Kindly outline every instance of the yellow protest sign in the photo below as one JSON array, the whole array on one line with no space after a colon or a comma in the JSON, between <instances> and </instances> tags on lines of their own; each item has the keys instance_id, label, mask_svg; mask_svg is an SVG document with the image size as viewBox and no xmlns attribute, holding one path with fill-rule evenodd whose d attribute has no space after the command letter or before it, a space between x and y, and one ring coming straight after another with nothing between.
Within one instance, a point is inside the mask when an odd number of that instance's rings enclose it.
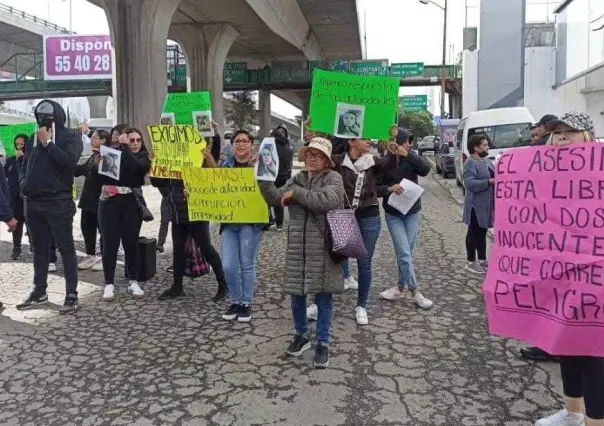
<instances>
[{"instance_id":1,"label":"yellow protest sign","mask_svg":"<svg viewBox=\"0 0 604 426\"><path fill-rule=\"evenodd\" d=\"M225 223L268 223L268 208L261 193L254 175L254 168L210 168L206 169L187 167L183 167L182 172L183 181L188 192L188 213L190 221L209 221Z\"/></svg>"},{"instance_id":2,"label":"yellow protest sign","mask_svg":"<svg viewBox=\"0 0 604 426\"><path fill-rule=\"evenodd\" d=\"M194 126L186 125L151 125L148 129L153 148L154 157L150 173L150 176L157 178L166 178L181 179L181 172L183 167L201 168L203 161L203 156L202 152L207 146L206 142Z\"/></svg>"}]
</instances>

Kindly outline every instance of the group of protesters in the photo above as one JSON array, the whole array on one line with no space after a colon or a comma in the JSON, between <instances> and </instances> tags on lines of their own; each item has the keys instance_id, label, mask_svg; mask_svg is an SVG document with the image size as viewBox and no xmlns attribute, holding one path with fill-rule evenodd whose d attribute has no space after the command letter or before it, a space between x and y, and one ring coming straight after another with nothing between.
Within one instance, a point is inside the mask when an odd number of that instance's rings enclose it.
<instances>
[{"instance_id":1,"label":"group of protesters","mask_svg":"<svg viewBox=\"0 0 604 426\"><path fill-rule=\"evenodd\" d=\"M275 182L257 182L268 208L274 208L276 228L288 227L283 289L290 297L295 334L285 353L296 357L311 348L308 321L317 320L314 365L318 368L328 367L334 294L350 289L358 291L354 310L358 326L369 324L367 307L372 281L372 259L381 228L380 198L396 256L398 283L378 295L392 301L404 299L408 291L417 307L429 309L434 303L421 293L413 265L421 218L421 199L404 214L388 203L389 197L404 192L400 184L404 178L416 183L431 171L427 162L411 149L413 137L411 131L393 126L382 156L372 156L369 142L361 138L342 139L306 129L306 144L297 154L305 169L292 176L293 149L288 140L287 130L281 125L270 134L281 147L282 165ZM128 291L134 297L144 297L145 282L140 282L138 238L143 221L153 220L141 192L153 160L152 150L145 143L143 133L132 126L118 125L109 132L98 130L91 135L92 156L79 165L82 148L81 136L65 128L66 114L58 103L45 100L36 105L35 114L39 129L36 134L15 137L16 159L5 170L0 168L0 219L17 235L27 226L34 253L34 289L16 309L25 310L48 304L47 277L53 240L62 256L67 292L60 314L74 313L78 308L78 269L102 268L104 278L103 301L115 299L115 275L119 246L123 244ZM162 216L158 249L162 253L169 223L173 242L172 285L158 296L163 301L184 297L183 279L191 244L199 249L217 279L215 302L231 297L222 319L250 323L257 281L256 264L266 223L221 223L222 253L212 243L209 221L191 221L188 214L188 192L182 180L150 178L162 195ZM497 170L488 158L490 142L485 134L468 138L469 158L464 167L465 204L463 221L468 227L466 242L469 273L484 274L488 268L487 231L494 226L494 191ZM527 348L521 353L528 358L560 361L566 401L566 409L536 422L537 426L560 425L604 425L604 358L551 356L537 348ZM572 111L560 119L547 115L535 127L534 144L558 147L594 140L594 124L587 115ZM232 157L220 158L221 137L216 133L209 149L203 150L204 167L253 168L257 160L253 134L239 129L231 138ZM358 281L351 276L351 261L332 247L330 234L332 225L360 234L365 254L357 256ZM72 230L76 206L73 200L74 176L85 177L79 204L86 256L78 266ZM121 150L120 177L112 178L98 173L101 145ZM328 213L341 210L353 211L355 225L337 223ZM100 233L101 256L96 255L97 229ZM283 209L288 209L288 223L284 225ZM313 302L306 306L309 294Z\"/></svg>"}]
</instances>

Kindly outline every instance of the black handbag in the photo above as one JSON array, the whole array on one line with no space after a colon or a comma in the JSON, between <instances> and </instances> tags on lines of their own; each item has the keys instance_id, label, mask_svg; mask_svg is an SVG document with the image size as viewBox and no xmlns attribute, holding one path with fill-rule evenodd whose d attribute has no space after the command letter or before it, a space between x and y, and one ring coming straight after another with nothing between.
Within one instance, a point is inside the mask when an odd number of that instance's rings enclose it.
<instances>
[{"instance_id":1,"label":"black handbag","mask_svg":"<svg viewBox=\"0 0 604 426\"><path fill-rule=\"evenodd\" d=\"M131 188L132 193L134 196L138 206L141 216L142 220L145 222L149 222L154 220L154 216L148 208L144 199L142 191L140 188Z\"/></svg>"}]
</instances>

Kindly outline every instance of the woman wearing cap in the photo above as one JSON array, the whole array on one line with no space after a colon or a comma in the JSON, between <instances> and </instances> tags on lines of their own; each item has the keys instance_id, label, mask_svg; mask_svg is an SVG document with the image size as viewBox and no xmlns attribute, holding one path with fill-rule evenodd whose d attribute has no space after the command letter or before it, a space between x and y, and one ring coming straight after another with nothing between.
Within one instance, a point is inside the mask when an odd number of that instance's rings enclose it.
<instances>
[{"instance_id":1,"label":"woman wearing cap","mask_svg":"<svg viewBox=\"0 0 604 426\"><path fill-rule=\"evenodd\" d=\"M387 157L392 162L384 172L382 184L378 189L379 196L383 197L383 207L385 211L387 225L394 245L399 273L399 280L398 285L380 293L381 297L388 300L398 300L404 298L405 287L410 291L416 304L423 309L429 309L433 303L419 292L414 269L414 253L420 225L421 200L417 201L405 215L388 204L388 200L391 194L402 194L401 181L405 179L418 183L418 176L427 176L430 171L430 166L419 156L411 150L412 134L404 129L399 129L394 143L390 144L388 148L389 152Z\"/></svg>"},{"instance_id":2,"label":"woman wearing cap","mask_svg":"<svg viewBox=\"0 0 604 426\"><path fill-rule=\"evenodd\" d=\"M296 334L286 353L291 356L298 356L311 347L308 332L306 305L307 294L314 294L318 308L317 337L314 364L316 368L324 368L328 366L329 358L329 342L331 323L333 293L344 292L344 283L341 266L333 262L330 256L327 241L326 212L344 206L344 188L341 175L331 169L334 165L331 159L332 147L330 142L323 138L313 138L307 147L303 147L297 157L304 160L305 170L293 177L283 186L277 189L273 183L259 182L260 187L269 206L281 205L288 207L289 217L285 273L283 285L284 291L291 295L291 305Z\"/></svg>"},{"instance_id":3,"label":"woman wearing cap","mask_svg":"<svg viewBox=\"0 0 604 426\"><path fill-rule=\"evenodd\" d=\"M552 416L543 418L536 422L536 426L604 426L604 358L581 356L561 356L560 365L565 401L565 408ZM575 111L570 111L560 119L549 122L546 127L551 134L547 144L554 147L565 147L572 144L578 144L594 141L595 131L593 122L589 116L583 113ZM583 414L583 404L585 405L586 415Z\"/></svg>"}]
</instances>

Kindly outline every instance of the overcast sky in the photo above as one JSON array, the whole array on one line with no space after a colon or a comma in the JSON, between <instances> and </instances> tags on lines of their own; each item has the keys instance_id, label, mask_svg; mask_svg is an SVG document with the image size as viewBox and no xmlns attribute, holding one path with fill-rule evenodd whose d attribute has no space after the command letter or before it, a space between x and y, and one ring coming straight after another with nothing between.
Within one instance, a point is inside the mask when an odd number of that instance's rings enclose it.
<instances>
[{"instance_id":1,"label":"overcast sky","mask_svg":"<svg viewBox=\"0 0 604 426\"><path fill-rule=\"evenodd\" d=\"M364 34L367 33L367 56L371 59L388 59L392 62L423 62L427 64L440 64L442 52L443 11L432 4L425 5L416 0L358 0L362 43ZM462 48L462 40L467 6L468 26L478 26L480 0L448 0L448 8L447 55L453 61ZM69 6L70 0L0 0L0 2L38 16L69 29L70 21ZM107 21L103 11L85 0L71 0L73 28L75 32L82 34L109 34ZM560 2L559 0L527 0L527 21L543 21ZM299 114L299 110L273 96L272 109L276 112L289 117ZM427 89L419 88L403 89L404 94L428 93ZM434 0L435 3L444 4L444 0Z\"/></svg>"}]
</instances>

